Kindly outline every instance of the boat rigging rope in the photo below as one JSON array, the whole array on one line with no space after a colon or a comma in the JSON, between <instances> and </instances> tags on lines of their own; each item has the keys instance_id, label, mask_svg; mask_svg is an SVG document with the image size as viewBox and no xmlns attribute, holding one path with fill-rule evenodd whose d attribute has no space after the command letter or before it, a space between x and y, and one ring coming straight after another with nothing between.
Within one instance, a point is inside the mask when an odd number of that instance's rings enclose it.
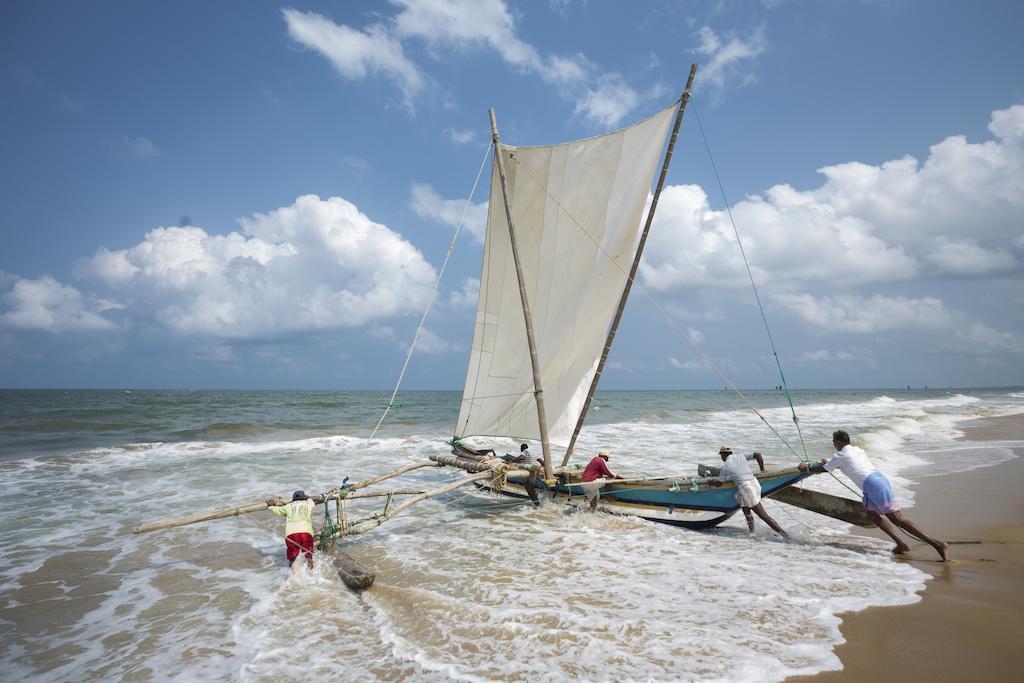
<instances>
[{"instance_id":1,"label":"boat rigging rope","mask_svg":"<svg viewBox=\"0 0 1024 683\"><path fill-rule=\"evenodd\" d=\"M792 420L796 429L803 455L796 455L805 465L811 462L790 391L766 316L738 230L717 167L712 154L708 140L701 123L697 107L694 102L693 107L694 115L703 141L735 236L762 319L772 350L772 354L776 362L787 401L791 411ZM859 493L837 477L834 472L829 472L833 478L854 494Z\"/></svg>"},{"instance_id":2,"label":"boat rigging rope","mask_svg":"<svg viewBox=\"0 0 1024 683\"><path fill-rule=\"evenodd\" d=\"M781 363L759 294L752 273L738 229L731 210L731 206L728 200L706 135L702 126L697 108L694 103L693 108L695 118L725 206L745 267L759 310L779 373L784 390L803 453L803 461L808 462L809 458L792 397Z\"/></svg>"},{"instance_id":3,"label":"boat rigging rope","mask_svg":"<svg viewBox=\"0 0 1024 683\"><path fill-rule=\"evenodd\" d=\"M418 340L420 336L433 303L442 278L455 246L456 240L461 229L468 210L472 205L472 201L492 146L493 142L487 145L484 156L463 210L454 231L444 259L439 271L425 309L410 346L393 392L383 413L373 430L369 438L373 439L390 410L401 384Z\"/></svg>"}]
</instances>

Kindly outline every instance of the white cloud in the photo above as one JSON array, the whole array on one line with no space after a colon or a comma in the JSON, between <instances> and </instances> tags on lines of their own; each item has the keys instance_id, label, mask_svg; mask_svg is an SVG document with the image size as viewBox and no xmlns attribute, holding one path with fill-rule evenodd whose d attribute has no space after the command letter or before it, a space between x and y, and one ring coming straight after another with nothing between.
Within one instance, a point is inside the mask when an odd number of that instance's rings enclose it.
<instances>
[{"instance_id":1,"label":"white cloud","mask_svg":"<svg viewBox=\"0 0 1024 683\"><path fill-rule=\"evenodd\" d=\"M421 311L434 282L435 272L412 245L385 226L373 222L350 203L338 196L323 200L313 194L297 198L294 204L266 214L259 213L238 220L244 232L213 236L197 226L152 229L138 245L118 252L101 248L95 256L78 265L77 273L101 280L138 315L150 312L157 322L174 333L222 338L261 338L286 333L368 325L391 317Z\"/></svg>"},{"instance_id":2,"label":"white cloud","mask_svg":"<svg viewBox=\"0 0 1024 683\"><path fill-rule=\"evenodd\" d=\"M63 284L47 275L37 279L17 279L11 288L2 297L8 308L0 316L0 326L29 330L42 330L53 333L87 331L108 331L117 329L117 325L103 316L102 312L123 307L119 304L82 293L74 287Z\"/></svg>"},{"instance_id":3,"label":"white cloud","mask_svg":"<svg viewBox=\"0 0 1024 683\"><path fill-rule=\"evenodd\" d=\"M805 351L799 355L799 359L804 362L809 363L830 363L839 362L848 363L856 361L863 363L871 363L870 355L860 351L841 350L831 351L823 349L812 351Z\"/></svg>"},{"instance_id":4,"label":"white cloud","mask_svg":"<svg viewBox=\"0 0 1024 683\"><path fill-rule=\"evenodd\" d=\"M461 290L451 292L449 297L448 306L453 310L472 310L476 308L479 296L480 279L476 278L463 278Z\"/></svg>"},{"instance_id":5,"label":"white cloud","mask_svg":"<svg viewBox=\"0 0 1024 683\"><path fill-rule=\"evenodd\" d=\"M951 239L944 237L939 237L929 258L942 272L968 276L989 274L1012 270L1018 265L1016 258L1004 248L985 249L972 239Z\"/></svg>"},{"instance_id":6,"label":"white cloud","mask_svg":"<svg viewBox=\"0 0 1024 683\"><path fill-rule=\"evenodd\" d=\"M146 160L159 160L161 156L158 148L148 139L144 137L130 138L126 135L122 135L119 142L120 146L130 154L136 158Z\"/></svg>"},{"instance_id":7,"label":"white cloud","mask_svg":"<svg viewBox=\"0 0 1024 683\"><path fill-rule=\"evenodd\" d=\"M889 245L871 234L872 226L855 217L837 216L830 206L766 201L757 196L736 204L732 213L740 229L755 281L760 284L769 281L777 288L797 282L856 283L907 279L915 274L918 264L899 247ZM656 289L711 287L724 289L749 287L749 282L728 214L711 209L707 196L698 185L669 186L663 190L641 269L644 286Z\"/></svg>"},{"instance_id":8,"label":"white cloud","mask_svg":"<svg viewBox=\"0 0 1024 683\"><path fill-rule=\"evenodd\" d=\"M684 362L680 361L674 357L669 357L668 359L670 364L677 369L688 370L697 370L702 369L704 365L696 361L689 360Z\"/></svg>"},{"instance_id":9,"label":"white cloud","mask_svg":"<svg viewBox=\"0 0 1024 683\"><path fill-rule=\"evenodd\" d=\"M817 297L810 294L785 294L775 297L775 301L792 312L818 334L869 334L894 331L928 332L928 342L937 347L978 355L996 351L1024 352L1024 343L1014 334L994 329L974 319L967 313L946 307L942 300L934 297L921 298L850 295Z\"/></svg>"},{"instance_id":10,"label":"white cloud","mask_svg":"<svg viewBox=\"0 0 1024 683\"><path fill-rule=\"evenodd\" d=\"M456 144L462 145L471 142L477 136L472 130L466 129L461 129L457 130L452 128L446 128L444 132L450 141Z\"/></svg>"},{"instance_id":11,"label":"white cloud","mask_svg":"<svg viewBox=\"0 0 1024 683\"><path fill-rule=\"evenodd\" d=\"M394 18L394 33L401 38L421 38L431 45L445 45L459 49L474 47L489 47L499 54L503 61L511 67L538 74L549 83L564 84L579 80L586 74L585 60L574 57L551 56L546 59L531 45L518 36L514 17L503 0L392 0L402 11Z\"/></svg>"},{"instance_id":12,"label":"white cloud","mask_svg":"<svg viewBox=\"0 0 1024 683\"><path fill-rule=\"evenodd\" d=\"M319 14L287 8L282 10L288 28L289 36L298 43L318 52L329 60L343 77L353 80L361 80L369 74L379 73L393 80L402 92L408 105L422 89L426 79L417 66L405 56L401 43L390 34L386 25L374 24L363 30L337 24Z\"/></svg>"},{"instance_id":13,"label":"white cloud","mask_svg":"<svg viewBox=\"0 0 1024 683\"><path fill-rule=\"evenodd\" d=\"M695 344L699 344L703 343L704 339L704 334L698 329L691 326L687 330L687 335Z\"/></svg>"},{"instance_id":14,"label":"white cloud","mask_svg":"<svg viewBox=\"0 0 1024 683\"><path fill-rule=\"evenodd\" d=\"M936 330L951 327L955 318L939 298L927 297L914 299L900 296L895 297L847 295L831 297L816 297L810 294L782 294L775 297L775 301L797 315L820 333L867 333L903 329Z\"/></svg>"},{"instance_id":15,"label":"white cloud","mask_svg":"<svg viewBox=\"0 0 1024 683\"><path fill-rule=\"evenodd\" d=\"M463 226L477 243L483 243L486 228L487 212L487 203L474 204L466 208L466 200L452 199L443 199L429 184L414 182L411 187L410 206L419 217L454 227L458 224L465 211Z\"/></svg>"},{"instance_id":16,"label":"white cloud","mask_svg":"<svg viewBox=\"0 0 1024 683\"><path fill-rule=\"evenodd\" d=\"M732 208L756 282L778 289L849 285L910 280L918 277L979 276L1017 271L1021 268L1021 217L1024 213L1024 135L1024 105L993 112L990 129L999 139L972 144L957 135L934 145L923 165L909 156L876 166L855 162L819 168L826 181L816 189L801 191L785 184L740 201ZM656 289L748 286L745 269L727 212L712 210L707 195L698 185L668 186L663 192L641 270L644 285Z\"/></svg>"},{"instance_id":17,"label":"white cloud","mask_svg":"<svg viewBox=\"0 0 1024 683\"><path fill-rule=\"evenodd\" d=\"M720 38L709 26L703 26L698 33L700 44L694 51L709 58L701 68L701 81L706 82L719 89L729 85L744 85L756 80L749 68L750 63L766 50L765 27L761 26L753 30L749 36L744 39L732 33Z\"/></svg>"},{"instance_id":18,"label":"white cloud","mask_svg":"<svg viewBox=\"0 0 1024 683\"><path fill-rule=\"evenodd\" d=\"M589 122L606 127L615 126L634 109L641 97L616 73L599 73L583 54L545 55L518 35L515 16L503 0L391 0L400 12L388 20L360 29L336 23L319 14L289 9L282 10L292 39L326 57L343 77L358 81L372 74L380 74L393 80L402 91L408 107L424 88L427 78L422 69L406 55L403 47L408 41L421 40L437 59L440 47L459 52L475 49L492 49L512 70L535 75L556 88L561 96L577 102L576 112ZM659 97L662 89L655 87L646 97Z\"/></svg>"},{"instance_id":19,"label":"white cloud","mask_svg":"<svg viewBox=\"0 0 1024 683\"><path fill-rule=\"evenodd\" d=\"M609 128L617 125L622 118L636 107L639 97L635 90L629 86L618 73L610 73L602 76L593 87L585 87L585 93L577 103L575 112L587 120L598 125Z\"/></svg>"},{"instance_id":20,"label":"white cloud","mask_svg":"<svg viewBox=\"0 0 1024 683\"><path fill-rule=\"evenodd\" d=\"M439 337L425 326L420 332L418 339L416 341L416 351L425 354L439 354L459 350L457 346ZM404 341L400 344L403 350L408 350L408 343Z\"/></svg>"},{"instance_id":21,"label":"white cloud","mask_svg":"<svg viewBox=\"0 0 1024 683\"><path fill-rule=\"evenodd\" d=\"M568 19L568 10L572 0L548 0L548 3L552 11L564 19Z\"/></svg>"},{"instance_id":22,"label":"white cloud","mask_svg":"<svg viewBox=\"0 0 1024 683\"><path fill-rule=\"evenodd\" d=\"M802 360L816 362L824 362L830 360L831 356L829 351L823 349L821 350L803 352L800 357Z\"/></svg>"}]
</instances>

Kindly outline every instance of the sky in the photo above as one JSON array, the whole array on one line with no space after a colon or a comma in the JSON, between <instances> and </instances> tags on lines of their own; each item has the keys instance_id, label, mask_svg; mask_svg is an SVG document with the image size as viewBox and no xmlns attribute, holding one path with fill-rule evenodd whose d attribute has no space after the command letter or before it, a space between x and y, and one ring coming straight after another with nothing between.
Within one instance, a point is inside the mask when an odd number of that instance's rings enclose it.
<instances>
[{"instance_id":1,"label":"sky","mask_svg":"<svg viewBox=\"0 0 1024 683\"><path fill-rule=\"evenodd\" d=\"M0 6L0 387L389 389L394 386L464 208L466 217L402 384L407 389L461 389L465 377L480 269L490 161L470 204L466 203L490 141L489 106L507 144L542 145L603 133L644 119L679 97L692 61L699 72L633 295L601 385L605 389L720 389L725 384L677 330L682 330L738 387L767 388L780 384L772 342L791 388L1012 386L1024 384L1024 46L1024 4L1013 2L740 0L617 3L594 0L392 0L388 2L12 2ZM758 291L755 298L730 220L734 221Z\"/></svg>"}]
</instances>

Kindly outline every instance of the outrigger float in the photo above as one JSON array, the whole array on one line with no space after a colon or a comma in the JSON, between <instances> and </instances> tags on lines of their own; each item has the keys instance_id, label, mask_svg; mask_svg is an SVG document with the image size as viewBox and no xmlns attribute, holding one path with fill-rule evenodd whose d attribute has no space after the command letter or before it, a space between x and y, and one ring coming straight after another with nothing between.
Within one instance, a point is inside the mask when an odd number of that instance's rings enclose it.
<instances>
[{"instance_id":1,"label":"outrigger float","mask_svg":"<svg viewBox=\"0 0 1024 683\"><path fill-rule=\"evenodd\" d=\"M694 64L681 97L654 116L613 133L539 148L502 145L493 109L490 114L493 156L487 226L474 332L459 416L448 455L437 455L361 482L332 489L324 494L324 522L320 532L320 549L332 552L341 578L353 589L370 587L374 574L338 547L339 540L375 529L418 503L469 485L506 497L530 499L526 481L540 479L544 500L569 507L585 508L580 467L569 464L625 309L664 184L696 71ZM732 482L714 488L706 482L718 469L701 466L696 476L674 474L605 481L598 509L692 529L710 528L724 522L739 509ZM809 475L792 466L756 474L765 496L864 526L872 526L859 502L789 487ZM453 467L467 472L464 477L433 489L358 493L361 489L423 467ZM496 437L541 444L542 462L514 463L494 457L494 451L467 442ZM140 526L137 533L265 510L265 503L254 504ZM384 510L360 517L350 517L348 505L353 500L386 495ZM666 150L645 221L641 221L661 149ZM552 446L566 445L560 466L553 465ZM397 385L374 434L395 400Z\"/></svg>"}]
</instances>

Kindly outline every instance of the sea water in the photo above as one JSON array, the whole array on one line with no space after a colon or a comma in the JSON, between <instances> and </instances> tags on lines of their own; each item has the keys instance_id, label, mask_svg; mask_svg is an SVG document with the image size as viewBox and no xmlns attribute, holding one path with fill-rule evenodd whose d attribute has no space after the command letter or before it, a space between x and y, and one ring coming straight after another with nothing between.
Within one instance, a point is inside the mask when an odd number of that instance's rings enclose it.
<instances>
[{"instance_id":1,"label":"sea water","mask_svg":"<svg viewBox=\"0 0 1024 683\"><path fill-rule=\"evenodd\" d=\"M771 501L765 507L793 536L783 542L760 523L750 536L740 514L715 531L695 532L608 514L568 513L557 505L531 506L463 489L427 502L348 544L348 551L377 573L373 588L357 595L344 588L327 560L293 577L283 556L283 519L265 512L142 535L130 533L140 523L290 494L295 488L316 492L448 452L460 401L457 392L402 393L375 440L367 438L389 398L384 392L192 391L11 391L0 391L0 489L5 511L0 521L0 665L6 679L276 681L286 677L344 680L772 680L839 667L832 648L841 641L837 612L917 601L928 576L912 563L893 561L889 543L860 535L838 522ZM799 434L784 393L754 391L742 399L729 391L601 392L577 447L581 464L599 448L612 451L611 468L619 474L694 474L698 462L717 464L719 445L762 452L771 466L830 455L832 429L845 428L890 478L903 504L913 503L916 480L1002 463L1021 442L958 442L964 420L1024 412L1024 393L1011 390L961 390L795 391ZM430 489L464 475L431 468L413 471L383 486ZM818 476L808 485L854 498L845 477ZM351 515L382 511L383 498L352 504ZM491 441L499 452L518 450L512 441Z\"/></svg>"}]
</instances>

